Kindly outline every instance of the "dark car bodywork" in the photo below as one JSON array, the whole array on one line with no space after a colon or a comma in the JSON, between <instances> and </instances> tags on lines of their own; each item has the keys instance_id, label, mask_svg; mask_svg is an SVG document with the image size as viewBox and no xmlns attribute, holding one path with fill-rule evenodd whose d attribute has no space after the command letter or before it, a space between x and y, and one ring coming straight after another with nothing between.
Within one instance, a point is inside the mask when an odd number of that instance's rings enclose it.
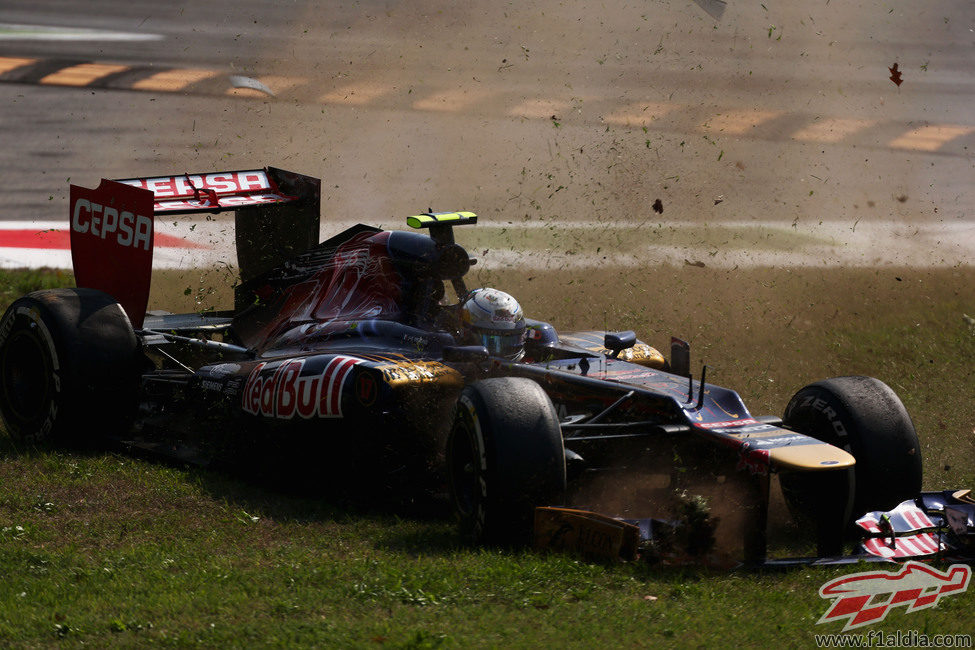
<instances>
[{"instance_id":1,"label":"dark car bodywork","mask_svg":"<svg viewBox=\"0 0 975 650\"><path fill-rule=\"evenodd\" d=\"M72 189L72 245L78 284L115 297L127 313L137 341L137 384L117 408L130 414L114 437L131 445L178 455L200 449L221 455L243 447L264 460L279 455L299 471L329 477L358 478L396 490L417 489L440 480L446 444L464 388L491 378L524 378L541 385L559 418L567 488L557 503L540 503L536 506L576 506L624 518L646 518L667 507L674 494L716 486L727 519L739 519L734 534L742 539L744 558L756 563L765 559L765 530L771 473L843 478L853 470L855 458L846 450L784 426L780 417L754 417L735 391L705 382L706 366L697 380L691 376L686 344L674 339L669 360L629 332L558 332L552 324L528 319L524 359L491 358L483 347L466 345L456 325L457 306L467 290L463 278L475 261L454 240L454 227L476 223L473 213L426 213L407 220L416 231L386 231L358 224L319 243L319 182L304 175L271 169L103 182L97 190ZM122 238L95 233L92 206L115 206L117 215L127 214L127 195L140 204L128 212L150 216L234 211L240 280L232 311L180 314L153 311L144 315L151 258L138 251L124 270L104 268L120 249Z\"/></svg>"}]
</instances>

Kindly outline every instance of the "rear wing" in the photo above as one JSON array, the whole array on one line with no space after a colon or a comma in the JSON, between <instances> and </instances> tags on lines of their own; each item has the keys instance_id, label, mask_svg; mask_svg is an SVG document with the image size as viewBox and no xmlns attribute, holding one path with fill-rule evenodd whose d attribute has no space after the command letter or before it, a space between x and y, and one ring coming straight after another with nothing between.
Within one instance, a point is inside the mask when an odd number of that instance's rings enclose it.
<instances>
[{"instance_id":1,"label":"rear wing","mask_svg":"<svg viewBox=\"0 0 975 650\"><path fill-rule=\"evenodd\" d=\"M153 191L155 214L175 214L212 213L259 205L291 203L299 197L288 192L275 177L277 170L264 169L144 178L119 179L115 182Z\"/></svg>"},{"instance_id":2,"label":"rear wing","mask_svg":"<svg viewBox=\"0 0 975 650\"><path fill-rule=\"evenodd\" d=\"M237 261L243 283L316 245L319 237L320 181L315 178L270 167L262 169L111 180L103 179L97 189L90 189L72 185L70 195L72 260L78 286L99 289L115 297L123 307L136 328L141 327L147 307L151 274L154 221L156 215L174 216L188 214L234 212Z\"/></svg>"}]
</instances>

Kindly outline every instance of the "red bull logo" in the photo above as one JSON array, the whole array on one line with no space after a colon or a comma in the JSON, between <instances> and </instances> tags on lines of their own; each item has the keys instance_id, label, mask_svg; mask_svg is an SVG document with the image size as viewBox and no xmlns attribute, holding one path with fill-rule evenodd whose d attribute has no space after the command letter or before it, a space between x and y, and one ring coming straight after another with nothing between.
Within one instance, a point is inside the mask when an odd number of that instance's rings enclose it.
<instances>
[{"instance_id":1,"label":"red bull logo","mask_svg":"<svg viewBox=\"0 0 975 650\"><path fill-rule=\"evenodd\" d=\"M294 359L285 361L272 371L266 370L267 362L259 363L250 373L242 394L242 408L247 413L282 419L291 419L297 416L304 419L343 417L342 404L342 393L343 387L353 367L362 361L351 357L336 356L328 362L320 373L302 374L306 359Z\"/></svg>"},{"instance_id":2,"label":"red bull logo","mask_svg":"<svg viewBox=\"0 0 975 650\"><path fill-rule=\"evenodd\" d=\"M756 449L752 448L746 443L740 447L739 452L736 470L741 471L747 471L753 475L760 475L764 476L769 473L770 457L768 449Z\"/></svg>"},{"instance_id":3,"label":"red bull logo","mask_svg":"<svg viewBox=\"0 0 975 650\"><path fill-rule=\"evenodd\" d=\"M834 600L831 606L817 623L845 621L843 632L883 620L893 607L905 606L908 613L935 606L944 597L960 594L966 591L971 577L971 567L960 564L950 566L945 573L922 563L909 560L900 570L893 573L884 571L870 571L840 577L823 584L819 591L820 597Z\"/></svg>"}]
</instances>

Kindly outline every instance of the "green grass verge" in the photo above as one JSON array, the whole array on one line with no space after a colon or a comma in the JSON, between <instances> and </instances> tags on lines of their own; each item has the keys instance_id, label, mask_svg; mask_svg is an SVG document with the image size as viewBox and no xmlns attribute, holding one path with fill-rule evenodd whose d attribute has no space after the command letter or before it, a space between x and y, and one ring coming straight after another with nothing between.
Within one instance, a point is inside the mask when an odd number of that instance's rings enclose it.
<instances>
[{"instance_id":1,"label":"green grass verge","mask_svg":"<svg viewBox=\"0 0 975 650\"><path fill-rule=\"evenodd\" d=\"M120 454L31 449L0 439L0 647L78 646L457 648L475 647L814 646L814 634L838 632L839 624L815 625L829 604L817 595L825 580L854 572L853 568L809 569L766 575L633 564L599 565L566 557L470 548L460 543L450 522L442 516L348 506L322 495L298 494L203 470L149 462ZM962 320L975 276L971 269L936 271L757 270L732 272L685 268L658 268L635 272L605 271L549 274L475 274L470 284L495 284L515 292L531 312L564 328L635 328L646 341L662 346L672 332L691 339L696 360L710 363L713 382L737 388L756 413L779 413L790 395L804 383L835 374L862 373L878 376L894 386L911 411L922 440L928 489L975 486L974 413L971 397L975 340ZM927 634L972 633L969 613L975 601L972 590L926 610L906 614L901 607L867 631L915 630ZM0 291L7 303L24 290L70 282L55 272L0 272Z\"/></svg>"},{"instance_id":2,"label":"green grass verge","mask_svg":"<svg viewBox=\"0 0 975 650\"><path fill-rule=\"evenodd\" d=\"M46 268L37 269L8 271L0 269L0 305L4 310L13 301L23 295L32 291L67 286L74 286L74 278L72 273L63 270Z\"/></svg>"}]
</instances>

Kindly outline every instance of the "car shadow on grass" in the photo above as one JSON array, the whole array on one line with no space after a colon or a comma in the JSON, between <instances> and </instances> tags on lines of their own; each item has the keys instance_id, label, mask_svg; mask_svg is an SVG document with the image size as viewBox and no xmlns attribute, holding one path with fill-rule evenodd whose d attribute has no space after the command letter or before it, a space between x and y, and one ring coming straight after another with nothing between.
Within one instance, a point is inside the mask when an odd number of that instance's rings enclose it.
<instances>
[{"instance_id":1,"label":"car shadow on grass","mask_svg":"<svg viewBox=\"0 0 975 650\"><path fill-rule=\"evenodd\" d=\"M30 472L32 463L42 465L45 473L66 472L66 477L78 475L78 464L94 468L93 481L113 482L113 476L100 473L98 467L121 460L175 469L181 481L194 485L215 503L224 504L231 512L258 513L263 519L285 524L291 523L332 524L362 526L370 530L370 544L378 550L421 556L445 556L483 550L464 539L453 521L450 502L443 489L403 490L403 480L389 481L383 477L360 472L358 477L322 482L319 475L308 468L289 464L282 465L245 463L191 463L185 455L179 458L120 446L57 447L38 446L17 442L5 435L0 435L0 461L23 463L25 471ZM779 517L773 516L769 528L771 546L788 545L789 538L795 536L797 530L780 507ZM659 563L637 569L637 573L672 574L676 569ZM488 552L523 553L525 548L487 547ZM709 567L680 567L678 573L717 570Z\"/></svg>"},{"instance_id":2,"label":"car shadow on grass","mask_svg":"<svg viewBox=\"0 0 975 650\"><path fill-rule=\"evenodd\" d=\"M211 501L232 512L259 513L262 519L284 524L349 524L379 530L374 544L391 549L437 554L451 552L460 545L460 539L452 523L449 503L442 492L430 489L405 491L398 482L383 481L362 471L355 479L321 481L319 474L294 464L214 462L184 454L171 455L114 443L103 445L34 445L13 440L0 429L0 462L19 465L18 473L31 474L42 472L55 482L63 471L62 482L74 484L83 492L117 489L117 480L138 478L132 481L135 490L141 483L153 491L166 490L165 485L173 480L171 470L175 470L179 482L191 485ZM133 470L126 478L118 473L119 462L144 464L150 471ZM159 469L157 490L153 485L153 468ZM87 478L78 484L78 476Z\"/></svg>"},{"instance_id":3,"label":"car shadow on grass","mask_svg":"<svg viewBox=\"0 0 975 650\"><path fill-rule=\"evenodd\" d=\"M363 485L361 481L340 486L333 484L323 486L298 473L267 468L259 475L232 467L194 469L198 482L211 496L248 512L260 512L263 516L280 522L364 524L375 531L372 536L372 547L380 550L428 556L450 555L465 547L452 518L449 501L443 493L430 491L404 492L391 486Z\"/></svg>"}]
</instances>

